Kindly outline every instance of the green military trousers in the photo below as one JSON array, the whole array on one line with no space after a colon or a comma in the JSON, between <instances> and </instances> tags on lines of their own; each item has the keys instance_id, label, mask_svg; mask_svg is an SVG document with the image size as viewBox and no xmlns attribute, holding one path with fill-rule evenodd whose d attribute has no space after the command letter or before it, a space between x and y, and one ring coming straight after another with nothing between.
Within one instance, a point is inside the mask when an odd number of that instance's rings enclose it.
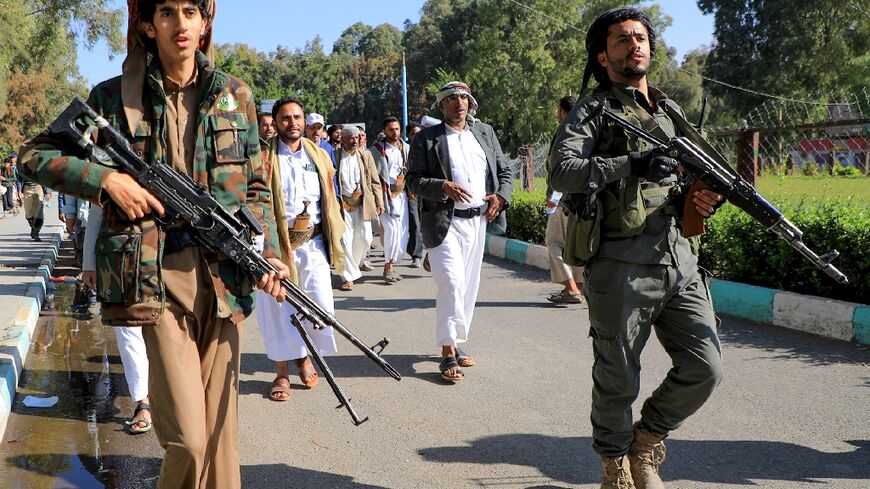
<instances>
[{"instance_id":1,"label":"green military trousers","mask_svg":"<svg viewBox=\"0 0 870 489\"><path fill-rule=\"evenodd\" d=\"M632 441L632 405L638 396L640 385L640 357L652 329L671 358L673 366L662 383L644 403L641 414L645 428L664 435L679 427L684 420L703 405L721 379L723 371L721 349L716 330L716 323L708 288L693 259L690 266L676 267L668 265L639 265L608 258L599 258L592 261L586 269L585 295L588 301L594 355L592 408L593 448L602 457L617 457L626 454Z\"/></svg>"}]
</instances>

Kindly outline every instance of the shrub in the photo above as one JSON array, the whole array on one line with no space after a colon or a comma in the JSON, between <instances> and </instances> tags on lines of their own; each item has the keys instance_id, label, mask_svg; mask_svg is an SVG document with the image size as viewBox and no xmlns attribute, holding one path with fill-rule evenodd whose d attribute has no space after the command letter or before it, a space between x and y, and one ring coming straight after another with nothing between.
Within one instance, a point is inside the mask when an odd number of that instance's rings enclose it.
<instances>
[{"instance_id":1,"label":"shrub","mask_svg":"<svg viewBox=\"0 0 870 489\"><path fill-rule=\"evenodd\" d=\"M806 200L793 203L775 199L774 203L804 234L804 244L819 255L835 249L842 255L832 263L849 278L849 285L839 285L773 233L765 230L745 213L731 205L723 206L707 223L708 230L702 241L700 263L718 278L784 290L867 304L870 293L870 208L857 197L825 201ZM516 192L507 214L508 224L507 237L543 245L546 224L544 191L532 192Z\"/></svg>"},{"instance_id":2,"label":"shrub","mask_svg":"<svg viewBox=\"0 0 870 489\"><path fill-rule=\"evenodd\" d=\"M507 237L537 244L544 244L544 237L547 219L546 215L545 188L534 192L525 192L515 191L511 204L507 211Z\"/></svg>"},{"instance_id":3,"label":"shrub","mask_svg":"<svg viewBox=\"0 0 870 489\"><path fill-rule=\"evenodd\" d=\"M820 170L819 165L813 162L808 161L802 166L801 173L806 176L811 176L819 174Z\"/></svg>"},{"instance_id":4,"label":"shrub","mask_svg":"<svg viewBox=\"0 0 870 489\"><path fill-rule=\"evenodd\" d=\"M844 166L838 160L834 165L832 170L834 175L839 176L843 176L862 175L862 171L857 168L848 165Z\"/></svg>"},{"instance_id":5,"label":"shrub","mask_svg":"<svg viewBox=\"0 0 870 489\"><path fill-rule=\"evenodd\" d=\"M775 204L804 234L804 244L819 255L835 249L842 255L832 263L850 279L849 285L839 285L773 233L766 231L746 214L732 206L725 206L712 218L708 220L708 231L702 240L700 263L718 278L767 287L861 303L866 303L870 294L870 233L870 210L855 204L851 199L837 202L812 203L800 205L779 202Z\"/></svg>"}]
</instances>

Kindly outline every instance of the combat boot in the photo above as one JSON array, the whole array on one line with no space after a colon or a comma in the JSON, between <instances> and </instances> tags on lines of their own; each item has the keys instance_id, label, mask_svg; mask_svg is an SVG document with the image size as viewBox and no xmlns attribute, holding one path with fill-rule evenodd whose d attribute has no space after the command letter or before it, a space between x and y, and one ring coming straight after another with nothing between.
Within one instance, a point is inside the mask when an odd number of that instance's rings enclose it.
<instances>
[{"instance_id":1,"label":"combat boot","mask_svg":"<svg viewBox=\"0 0 870 489\"><path fill-rule=\"evenodd\" d=\"M630 462L627 455L613 458L602 457L603 480L600 489L635 489L630 468L629 466Z\"/></svg>"},{"instance_id":2,"label":"combat boot","mask_svg":"<svg viewBox=\"0 0 870 489\"><path fill-rule=\"evenodd\" d=\"M659 475L659 468L666 458L666 450L663 441L666 435L659 435L640 427L639 421L633 427L634 439L630 447L628 455L631 473L636 489L664 489L665 487Z\"/></svg>"}]
</instances>

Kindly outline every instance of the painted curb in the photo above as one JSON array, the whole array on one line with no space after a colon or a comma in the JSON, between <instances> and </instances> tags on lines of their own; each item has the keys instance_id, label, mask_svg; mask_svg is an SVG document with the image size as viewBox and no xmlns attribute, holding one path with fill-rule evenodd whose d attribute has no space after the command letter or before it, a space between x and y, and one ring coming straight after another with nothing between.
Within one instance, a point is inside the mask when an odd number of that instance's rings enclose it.
<instances>
[{"instance_id":1,"label":"painted curb","mask_svg":"<svg viewBox=\"0 0 870 489\"><path fill-rule=\"evenodd\" d=\"M62 226L55 226L57 231L46 233L51 236L51 245L44 253L36 272L28 284L22 303L15 312L12 322L3 330L3 335L0 339L0 440L4 435L19 379L28 354L31 340L46 293L46 288L57 258L62 235Z\"/></svg>"},{"instance_id":2,"label":"painted curb","mask_svg":"<svg viewBox=\"0 0 870 489\"><path fill-rule=\"evenodd\" d=\"M865 345L870 345L870 306L807 295L723 280L713 279L710 286L715 309L717 313L846 341L853 341ZM544 246L488 234L486 248L488 254L545 270L549 270L548 250Z\"/></svg>"}]
</instances>

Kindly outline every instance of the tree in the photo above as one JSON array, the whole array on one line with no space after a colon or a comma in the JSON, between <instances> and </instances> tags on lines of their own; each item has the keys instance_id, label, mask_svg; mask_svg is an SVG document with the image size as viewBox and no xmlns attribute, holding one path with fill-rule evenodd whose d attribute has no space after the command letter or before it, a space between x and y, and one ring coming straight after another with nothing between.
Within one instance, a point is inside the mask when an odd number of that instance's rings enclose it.
<instances>
[{"instance_id":1,"label":"tree","mask_svg":"<svg viewBox=\"0 0 870 489\"><path fill-rule=\"evenodd\" d=\"M784 97L821 100L829 99L833 93L849 93L867 86L867 61L862 59L870 50L870 17L866 12L866 6L855 0L698 0L698 6L706 14L715 15L715 42L705 67L705 74L709 77L752 90ZM765 101L765 96L719 87L728 104L739 114L744 114ZM706 81L705 86L713 90L713 85Z\"/></svg>"},{"instance_id":2,"label":"tree","mask_svg":"<svg viewBox=\"0 0 870 489\"><path fill-rule=\"evenodd\" d=\"M43 129L74 96L85 96L87 92L84 80L79 74L76 61L76 40L81 39L86 46L91 46L100 39L106 39L111 52L120 52L123 42L120 32L122 11L109 9L107 0L30 0L22 1L0 0L0 36L4 41L0 46L0 115L5 122L0 128L0 149L7 150L15 149L26 139Z\"/></svg>"}]
</instances>

